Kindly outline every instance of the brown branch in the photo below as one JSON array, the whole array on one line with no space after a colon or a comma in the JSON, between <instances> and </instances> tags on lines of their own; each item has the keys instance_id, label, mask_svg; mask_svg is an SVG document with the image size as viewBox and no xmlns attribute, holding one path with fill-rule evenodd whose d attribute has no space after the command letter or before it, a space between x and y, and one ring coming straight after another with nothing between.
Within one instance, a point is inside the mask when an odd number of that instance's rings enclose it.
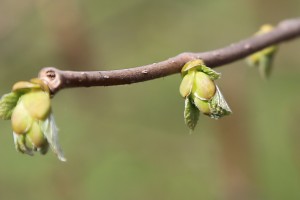
<instances>
[{"instance_id":1,"label":"brown branch","mask_svg":"<svg viewBox=\"0 0 300 200\"><path fill-rule=\"evenodd\" d=\"M105 86L120 85L141 82L171 75L180 72L183 65L187 62L194 59L202 59L208 67L215 67L227 64L236 61L249 55L266 47L286 41L300 36L300 18L296 18L283 21L271 31L261 35L257 35L226 47L207 52L197 53L182 53L176 56L160 62L133 68L108 71L64 71L51 67L45 68L40 71L39 76L42 79L47 83L53 95L61 89L65 88L78 87Z\"/></svg>"}]
</instances>

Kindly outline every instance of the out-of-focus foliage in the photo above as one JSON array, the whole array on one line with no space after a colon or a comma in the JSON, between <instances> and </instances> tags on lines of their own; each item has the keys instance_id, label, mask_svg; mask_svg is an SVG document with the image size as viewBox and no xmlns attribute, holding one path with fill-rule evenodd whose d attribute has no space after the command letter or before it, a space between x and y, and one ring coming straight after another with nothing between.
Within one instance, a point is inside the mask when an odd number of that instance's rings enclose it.
<instances>
[{"instance_id":1,"label":"out-of-focus foliage","mask_svg":"<svg viewBox=\"0 0 300 200\"><path fill-rule=\"evenodd\" d=\"M249 56L246 59L247 64L251 66L252 67L258 67L259 72L261 77L264 78L266 78L270 76L272 67L272 63L276 52L278 49L278 45L275 45L268 47ZM268 32L272 31L273 27L272 25L266 24L264 24L256 34L257 35L263 34Z\"/></svg>"},{"instance_id":2,"label":"out-of-focus foliage","mask_svg":"<svg viewBox=\"0 0 300 200\"><path fill-rule=\"evenodd\" d=\"M16 153L11 136L10 122L0 121L0 148L1 152L0 179L0 199L119 199L125 200L140 199L146 200L159 199L165 200L200 199L270 199L274 200L291 199L300 199L299 135L300 101L299 90L300 60L298 55L300 44L299 39L281 46L274 60L274 69L269 81L261 81L256 71L247 67L244 62L237 62L217 69L222 73L222 79L217 82L233 111L233 115L217 121L201 117L193 135L189 135L183 121L182 105L184 101L178 93L180 75L127 86L64 90L57 94L53 100L53 109L60 132L60 138L69 162L61 163L52 155L30 157ZM185 51L205 51L221 47L251 35L263 24L268 23L274 24L283 19L299 15L300 2L296 0L278 1L225 1L167 0L87 1L13 0L0 0L0 94L8 93L13 82L34 78L43 66L55 66L61 69L78 70L106 70L130 67L162 60Z\"/></svg>"}]
</instances>

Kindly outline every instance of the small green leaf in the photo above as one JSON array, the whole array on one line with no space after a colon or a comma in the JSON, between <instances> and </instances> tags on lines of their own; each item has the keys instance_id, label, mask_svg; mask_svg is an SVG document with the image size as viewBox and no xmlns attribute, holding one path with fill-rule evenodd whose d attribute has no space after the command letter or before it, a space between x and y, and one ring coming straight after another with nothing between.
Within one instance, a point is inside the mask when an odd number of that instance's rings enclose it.
<instances>
[{"instance_id":1,"label":"small green leaf","mask_svg":"<svg viewBox=\"0 0 300 200\"><path fill-rule=\"evenodd\" d=\"M270 55L261 56L259 59L259 63L258 67L259 71L261 77L265 79L269 77L271 72L273 60L274 54L268 54Z\"/></svg>"},{"instance_id":2,"label":"small green leaf","mask_svg":"<svg viewBox=\"0 0 300 200\"><path fill-rule=\"evenodd\" d=\"M209 76L211 80L215 80L220 78L221 77L221 73L219 73L208 67L203 64L201 67L201 71L208 75Z\"/></svg>"},{"instance_id":3,"label":"small green leaf","mask_svg":"<svg viewBox=\"0 0 300 200\"><path fill-rule=\"evenodd\" d=\"M195 72L194 70L190 71L189 71L183 78L181 82L179 90L181 95L181 96L185 98L185 97L189 96L192 90L194 80Z\"/></svg>"},{"instance_id":4,"label":"small green leaf","mask_svg":"<svg viewBox=\"0 0 300 200\"><path fill-rule=\"evenodd\" d=\"M187 125L190 130L194 130L194 129L197 124L199 117L199 111L195 105L191 102L190 98L186 98L185 101L185 105L184 116L185 124Z\"/></svg>"},{"instance_id":5,"label":"small green leaf","mask_svg":"<svg viewBox=\"0 0 300 200\"><path fill-rule=\"evenodd\" d=\"M217 90L215 95L211 100L209 103L211 112L210 117L213 118L217 119L224 116L231 114L232 112L223 96L220 91L218 87L217 86Z\"/></svg>"},{"instance_id":6,"label":"small green leaf","mask_svg":"<svg viewBox=\"0 0 300 200\"><path fill-rule=\"evenodd\" d=\"M3 95L0 101L0 118L6 120L10 119L13 111L19 99L20 95L20 94L12 92L4 95Z\"/></svg>"},{"instance_id":7,"label":"small green leaf","mask_svg":"<svg viewBox=\"0 0 300 200\"><path fill-rule=\"evenodd\" d=\"M40 126L43 132L45 137L46 137L49 144L54 153L57 155L58 159L62 161L66 161L66 158L65 158L58 140L58 129L55 123L54 117L52 113L50 113L50 115L44 121L40 121Z\"/></svg>"}]
</instances>

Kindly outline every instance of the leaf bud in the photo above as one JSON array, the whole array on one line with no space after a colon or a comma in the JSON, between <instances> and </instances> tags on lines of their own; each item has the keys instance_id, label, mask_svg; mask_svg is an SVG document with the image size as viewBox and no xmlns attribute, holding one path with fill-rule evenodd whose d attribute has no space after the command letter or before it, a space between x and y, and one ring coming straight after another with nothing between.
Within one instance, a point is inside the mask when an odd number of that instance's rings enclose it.
<instances>
[{"instance_id":1,"label":"leaf bud","mask_svg":"<svg viewBox=\"0 0 300 200\"><path fill-rule=\"evenodd\" d=\"M16 83L15 83L12 88L13 93L14 92L25 93L31 91L33 89L39 89L41 88L39 84L37 84L25 81L20 81Z\"/></svg>"},{"instance_id":2,"label":"leaf bud","mask_svg":"<svg viewBox=\"0 0 300 200\"><path fill-rule=\"evenodd\" d=\"M203 100L207 100L211 99L214 95L216 91L216 87L214 81L206 74L202 72L196 72L195 77L194 86L192 91L194 96L198 98Z\"/></svg>"},{"instance_id":3,"label":"leaf bud","mask_svg":"<svg viewBox=\"0 0 300 200\"><path fill-rule=\"evenodd\" d=\"M196 98L194 98L194 103L197 108L204 114L208 115L212 113L211 112L209 104L207 101L204 101L200 99Z\"/></svg>"},{"instance_id":4,"label":"leaf bud","mask_svg":"<svg viewBox=\"0 0 300 200\"><path fill-rule=\"evenodd\" d=\"M30 142L31 142L34 147L39 148L43 146L43 144L47 142L46 138L45 138L39 125L38 121L34 121L30 129L26 135L26 139L27 137Z\"/></svg>"},{"instance_id":5,"label":"leaf bud","mask_svg":"<svg viewBox=\"0 0 300 200\"><path fill-rule=\"evenodd\" d=\"M23 102L21 101L19 101L19 102L13 111L11 118L12 125L13 131L17 134L23 134L29 130L31 126L33 120L32 118L24 106Z\"/></svg>"},{"instance_id":6,"label":"leaf bud","mask_svg":"<svg viewBox=\"0 0 300 200\"><path fill-rule=\"evenodd\" d=\"M180 85L179 91L180 91L181 96L185 98L186 97L190 95L191 93L194 82L195 72L193 69L192 71L190 71L184 76Z\"/></svg>"},{"instance_id":7,"label":"leaf bud","mask_svg":"<svg viewBox=\"0 0 300 200\"><path fill-rule=\"evenodd\" d=\"M26 108L30 115L32 117L36 119L42 120L46 118L49 114L51 109L50 102L50 98L48 93L41 91L34 91L36 92L32 92L25 94L21 97L21 101L24 103L24 107Z\"/></svg>"}]
</instances>

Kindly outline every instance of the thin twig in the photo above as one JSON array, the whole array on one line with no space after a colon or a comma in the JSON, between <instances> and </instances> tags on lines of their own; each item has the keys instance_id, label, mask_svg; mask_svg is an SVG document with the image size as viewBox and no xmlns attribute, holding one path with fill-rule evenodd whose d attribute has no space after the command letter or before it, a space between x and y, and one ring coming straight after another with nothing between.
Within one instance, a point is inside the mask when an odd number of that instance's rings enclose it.
<instances>
[{"instance_id":1,"label":"thin twig","mask_svg":"<svg viewBox=\"0 0 300 200\"><path fill-rule=\"evenodd\" d=\"M223 48L207 52L197 53L186 52L160 62L128 69L105 71L65 71L59 70L53 67L48 67L41 70L38 76L47 83L53 95L61 89L65 88L78 87L105 86L120 85L141 82L171 75L180 72L183 65L187 62L194 59L202 59L206 65L212 68L230 63L236 61L245 57L266 47L286 41L300 36L300 18L296 18L283 21L271 31L261 35L257 35Z\"/></svg>"}]
</instances>

